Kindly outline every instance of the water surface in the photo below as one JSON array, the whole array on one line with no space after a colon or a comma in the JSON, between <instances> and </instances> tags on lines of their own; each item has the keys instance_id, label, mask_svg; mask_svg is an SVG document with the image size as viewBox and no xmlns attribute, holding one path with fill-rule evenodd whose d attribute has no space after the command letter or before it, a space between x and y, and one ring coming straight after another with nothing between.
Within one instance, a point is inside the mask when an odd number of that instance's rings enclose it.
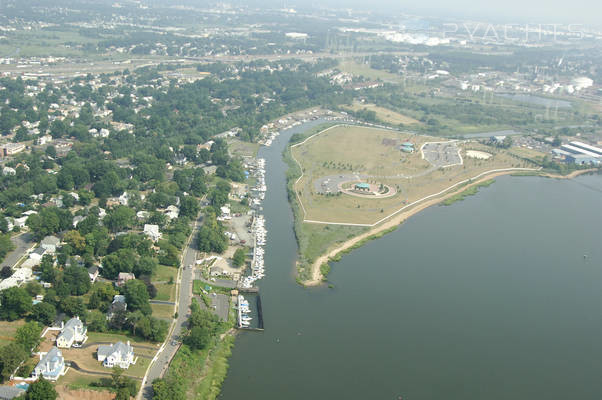
<instances>
[{"instance_id":1,"label":"water surface","mask_svg":"<svg viewBox=\"0 0 602 400\"><path fill-rule=\"evenodd\" d=\"M286 169L280 155L287 139L302 127L284 133L270 148L263 148L259 154L267 159L268 194L264 203L268 241L266 248L266 277L260 283L266 331L261 334L243 332L238 336L220 399L249 399L399 399L525 399L602 399L602 248L599 237L602 230L602 177L581 177L574 181L537 178L501 178L477 195L448 207L434 206L407 221L397 231L355 250L333 266L330 280L335 286L334 290L324 287L305 289L295 283L293 274L297 248L292 229L292 214L286 198L284 175Z\"/></svg>"}]
</instances>

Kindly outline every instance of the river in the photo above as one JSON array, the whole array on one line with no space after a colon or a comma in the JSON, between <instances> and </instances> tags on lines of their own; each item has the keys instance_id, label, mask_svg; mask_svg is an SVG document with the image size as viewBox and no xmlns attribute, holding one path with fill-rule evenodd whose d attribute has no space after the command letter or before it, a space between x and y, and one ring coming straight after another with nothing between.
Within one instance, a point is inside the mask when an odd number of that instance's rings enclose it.
<instances>
[{"instance_id":1,"label":"river","mask_svg":"<svg viewBox=\"0 0 602 400\"><path fill-rule=\"evenodd\" d=\"M292 213L285 194L285 165L280 156L291 134L308 128L307 124L285 132L268 148L262 148L259 155L267 159L267 193L264 205L268 235L265 260L267 276L260 283L266 331L262 333L241 332L237 338L220 399L286 400L331 399L476 399L600 399L602 395L602 261L600 201L602 197L602 177L596 176L581 177L573 181L526 177L503 177L477 195L448 207L434 206L411 218L396 231L355 250L334 265L329 279L334 286L305 289L294 283L294 265L297 249L292 227Z\"/></svg>"}]
</instances>

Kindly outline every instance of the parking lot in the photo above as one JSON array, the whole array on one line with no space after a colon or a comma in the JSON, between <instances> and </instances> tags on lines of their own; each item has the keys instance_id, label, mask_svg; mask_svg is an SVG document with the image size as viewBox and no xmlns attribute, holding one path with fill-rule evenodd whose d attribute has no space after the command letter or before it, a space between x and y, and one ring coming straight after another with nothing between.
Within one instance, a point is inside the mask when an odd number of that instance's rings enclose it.
<instances>
[{"instance_id":1,"label":"parking lot","mask_svg":"<svg viewBox=\"0 0 602 400\"><path fill-rule=\"evenodd\" d=\"M425 143L422 148L422 152L423 158L437 168L463 164L462 163L462 159L459 154L459 149L456 144L456 142L450 141L449 142Z\"/></svg>"}]
</instances>

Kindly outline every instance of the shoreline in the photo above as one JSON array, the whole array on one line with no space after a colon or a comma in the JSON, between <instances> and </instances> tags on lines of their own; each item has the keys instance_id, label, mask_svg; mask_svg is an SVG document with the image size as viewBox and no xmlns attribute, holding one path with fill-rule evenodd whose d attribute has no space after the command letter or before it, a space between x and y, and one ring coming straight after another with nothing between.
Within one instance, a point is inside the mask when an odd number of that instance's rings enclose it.
<instances>
[{"instance_id":1,"label":"shoreline","mask_svg":"<svg viewBox=\"0 0 602 400\"><path fill-rule=\"evenodd\" d=\"M388 220L364 233L348 240L327 251L326 253L317 258L315 262L311 265L311 279L302 281L303 286L317 286L324 283L324 278L321 272L321 266L325 263L329 263L332 258L351 249L363 241L368 241L374 236L389 230L396 228L408 219L422 211L472 187L494 178L520 172L520 170L508 170L495 172L481 176L476 180L458 189L434 198L425 201L429 196L417 201L417 206L392 217ZM586 170L576 170L567 175L561 175L550 173L542 173L537 170L533 170L535 176L552 178L557 179L572 179L580 175L597 171L597 169L588 169Z\"/></svg>"}]
</instances>

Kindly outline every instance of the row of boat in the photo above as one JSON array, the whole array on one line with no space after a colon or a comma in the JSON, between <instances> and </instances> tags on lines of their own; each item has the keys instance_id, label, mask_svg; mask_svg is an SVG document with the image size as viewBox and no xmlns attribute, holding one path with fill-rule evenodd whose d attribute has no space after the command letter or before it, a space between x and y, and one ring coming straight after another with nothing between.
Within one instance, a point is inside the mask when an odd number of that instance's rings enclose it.
<instances>
[{"instance_id":1,"label":"row of boat","mask_svg":"<svg viewBox=\"0 0 602 400\"><path fill-rule=\"evenodd\" d=\"M249 303L242 295L238 295L238 311L239 327L249 327L251 319L253 318L249 316L250 312Z\"/></svg>"},{"instance_id":2,"label":"row of boat","mask_svg":"<svg viewBox=\"0 0 602 400\"><path fill-rule=\"evenodd\" d=\"M265 251L263 247L266 243L267 230L265 227L265 220L263 215L257 213L254 218L251 227L251 231L254 237L253 257L251 265L251 274L243 277L239 285L244 288L249 288L253 286L255 282L265 276L264 261L264 255ZM265 193L267 189L265 181L265 158L257 158L257 167L254 171L254 175L257 180L257 184L253 189L255 196L252 202L258 210L261 202L265 197Z\"/></svg>"}]
</instances>

